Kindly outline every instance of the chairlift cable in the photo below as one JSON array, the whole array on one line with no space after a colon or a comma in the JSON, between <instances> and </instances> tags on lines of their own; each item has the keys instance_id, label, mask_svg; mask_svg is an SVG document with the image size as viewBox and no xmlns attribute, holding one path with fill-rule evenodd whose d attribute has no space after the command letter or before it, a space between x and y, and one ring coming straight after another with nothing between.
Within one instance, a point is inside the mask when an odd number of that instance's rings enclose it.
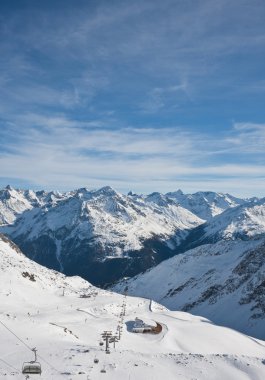
<instances>
[{"instance_id":1,"label":"chairlift cable","mask_svg":"<svg viewBox=\"0 0 265 380\"><path fill-rule=\"evenodd\" d=\"M49 368L51 368L57 372L61 374L61 373L62 372L57 369L46 360L44 358L38 354L38 357L44 362L48 365L51 367Z\"/></svg>"},{"instance_id":2,"label":"chairlift cable","mask_svg":"<svg viewBox=\"0 0 265 380\"><path fill-rule=\"evenodd\" d=\"M0 320L0 324L1 324L13 335L23 344L32 352L32 348L20 338L9 328Z\"/></svg>"},{"instance_id":3,"label":"chairlift cable","mask_svg":"<svg viewBox=\"0 0 265 380\"><path fill-rule=\"evenodd\" d=\"M0 320L0 324L1 324L13 335L24 345L25 345L32 353L33 349L19 337L8 327ZM40 358L53 369L59 373L62 373L58 370L47 361L41 356L38 353L38 357Z\"/></svg>"},{"instance_id":4,"label":"chairlift cable","mask_svg":"<svg viewBox=\"0 0 265 380\"><path fill-rule=\"evenodd\" d=\"M1 363L2 362L9 367L15 370L19 373L20 371L16 368L14 367L10 364L4 360L0 358Z\"/></svg>"}]
</instances>

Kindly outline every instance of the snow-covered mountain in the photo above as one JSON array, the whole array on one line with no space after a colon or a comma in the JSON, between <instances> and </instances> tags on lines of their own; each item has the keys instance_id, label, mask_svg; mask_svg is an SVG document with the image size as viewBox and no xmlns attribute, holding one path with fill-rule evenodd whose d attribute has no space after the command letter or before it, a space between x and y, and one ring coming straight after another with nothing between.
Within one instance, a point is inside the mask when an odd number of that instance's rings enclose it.
<instances>
[{"instance_id":1,"label":"snow-covered mountain","mask_svg":"<svg viewBox=\"0 0 265 380\"><path fill-rule=\"evenodd\" d=\"M63 195L58 192L49 192L41 191L35 192L31 190L16 190L9 186L8 186L0 191L0 225L8 225L14 223L18 217L26 211L36 207L40 207L44 205L48 205L56 203L59 200L66 197L67 194Z\"/></svg>"},{"instance_id":2,"label":"snow-covered mountain","mask_svg":"<svg viewBox=\"0 0 265 380\"><path fill-rule=\"evenodd\" d=\"M205 220L209 220L213 217L220 214L226 210L248 202L248 199L237 198L229 194L220 193L212 192L197 192L193 194L184 194L181 190L177 190L179 191L167 193L166 196L172 199L177 202L183 207L187 209L196 215L200 218Z\"/></svg>"},{"instance_id":3,"label":"snow-covered mountain","mask_svg":"<svg viewBox=\"0 0 265 380\"><path fill-rule=\"evenodd\" d=\"M29 191L27 195L25 191L20 191L14 190L9 186L4 189L0 191L0 225L7 224L11 224L15 221L17 216L21 214L25 211L30 209L34 207L33 204L39 205L39 200L35 196L34 192Z\"/></svg>"},{"instance_id":4,"label":"snow-covered mountain","mask_svg":"<svg viewBox=\"0 0 265 380\"><path fill-rule=\"evenodd\" d=\"M59 273L44 268L25 257L15 245L4 237L0 235L0 265L1 269L0 284L0 378L8 380L21 380L26 378L21 373L22 364L35 358L30 348L36 347L38 358L42 368L42 374L37 376L40 379L68 380L73 379L91 379L98 380L104 378L111 380L132 379L143 380L150 379L159 380L165 377L169 380L179 378L183 380L197 379L204 380L211 378L218 380L250 379L255 380L263 380L265 376L265 343L226 328L215 325L206 319L182 312L173 312L158 304L144 299L125 296L95 288L89 283L77 277L69 278ZM132 332L132 326L136 317L154 325L160 326L161 330L158 334L136 334ZM99 344L102 340L101 334L106 330L111 331L113 336L117 334L119 328L121 335L115 346L110 343L110 354L105 354L105 346Z\"/></svg>"},{"instance_id":5,"label":"snow-covered mountain","mask_svg":"<svg viewBox=\"0 0 265 380\"><path fill-rule=\"evenodd\" d=\"M247 240L265 234L265 198L259 200L255 200L233 208L228 209L221 214L216 216L206 223L194 229L188 238L192 247L206 243L212 243L221 240Z\"/></svg>"},{"instance_id":6,"label":"snow-covered mountain","mask_svg":"<svg viewBox=\"0 0 265 380\"><path fill-rule=\"evenodd\" d=\"M57 192L18 190L8 187L0 192L0 231L11 237L19 246L27 256L50 268L59 270L68 275L79 275L95 284L102 286L115 281L125 276L131 277L156 265L166 259L195 246L223 239L249 238L265 231L264 200L243 200L227 194L204 192L185 195L181 191L165 194L155 192L149 195L128 194L124 195L107 186L100 189L90 191L84 188L62 194Z\"/></svg>"},{"instance_id":7,"label":"snow-covered mountain","mask_svg":"<svg viewBox=\"0 0 265 380\"><path fill-rule=\"evenodd\" d=\"M18 219L16 224L9 229L15 237L26 234L30 240L45 234L50 230L54 233L64 228L68 231L74 229L68 237L73 236L81 239L94 239L102 246L102 250L106 250L109 256L119 256L126 252L142 249L142 241L158 236L165 240L172 238L176 244L185 236L185 233L203 222L191 213L174 202L169 200L161 204L156 202L135 200L118 193L110 187L106 187L99 190L91 191L80 189L65 198L60 198L60 202L48 203L24 213L22 217Z\"/></svg>"},{"instance_id":8,"label":"snow-covered mountain","mask_svg":"<svg viewBox=\"0 0 265 380\"><path fill-rule=\"evenodd\" d=\"M23 212L17 215L15 207L13 214L14 223L0 227L1 231L10 236L30 258L51 268L60 270L67 274L78 274L90 280L96 284L102 284L113 281L125 275L132 276L152 266L173 255L175 249L193 228L203 223L201 219L166 196L157 194L146 197L140 196L125 196L108 187L92 191L82 189L64 194L38 192L32 194L35 204L29 202L24 192L6 188L6 193L11 193L12 203L16 205L16 194L20 202L25 199Z\"/></svg>"},{"instance_id":9,"label":"snow-covered mountain","mask_svg":"<svg viewBox=\"0 0 265 380\"><path fill-rule=\"evenodd\" d=\"M220 241L215 244L203 245L165 261L157 266L131 279L124 280L115 285L113 289L120 292L126 289L130 295L152 298L173 310L179 310L188 311L198 315L202 315L212 320L216 323L237 329L247 334L265 339L265 238L244 241L240 240Z\"/></svg>"}]
</instances>

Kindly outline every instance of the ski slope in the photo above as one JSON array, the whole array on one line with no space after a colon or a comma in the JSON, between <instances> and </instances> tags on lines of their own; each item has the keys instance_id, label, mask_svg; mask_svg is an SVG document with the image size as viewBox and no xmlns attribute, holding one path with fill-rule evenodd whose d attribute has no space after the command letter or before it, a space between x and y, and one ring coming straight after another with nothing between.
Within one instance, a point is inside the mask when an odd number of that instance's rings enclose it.
<instances>
[{"instance_id":1,"label":"ski slope","mask_svg":"<svg viewBox=\"0 0 265 380\"><path fill-rule=\"evenodd\" d=\"M261 339L265 339L265 304L264 295L265 273L265 242L264 238L245 241L220 241L215 244L202 245L165 261L153 268L132 278L121 281L114 285L112 290L122 292L126 289L129 295L147 297L155 300L171 310L181 310L206 317L218 324L232 328Z\"/></svg>"},{"instance_id":2,"label":"ski slope","mask_svg":"<svg viewBox=\"0 0 265 380\"><path fill-rule=\"evenodd\" d=\"M40 362L43 370L42 375L31 375L29 379L63 379L74 380L101 379L116 380L127 379L136 380L157 379L206 380L210 379L223 380L246 379L263 380L265 376L265 343L227 328L216 326L207 319L182 312L173 312L158 304L147 299L132 297L98 289L78 277L68 278L61 274L47 269L29 260L7 239L0 237L0 265L1 269L0 286L0 334L1 338L0 353L0 379L26 379L20 372L23 362L33 360L33 355L29 348L37 347ZM162 333L155 335L131 333L131 326L136 317L162 324ZM106 354L103 346L99 345L103 331L108 330L116 334L118 325L123 326L121 337L114 347L110 344L110 354ZM94 363L96 357L100 362ZM100 372L104 369L106 373Z\"/></svg>"}]
</instances>

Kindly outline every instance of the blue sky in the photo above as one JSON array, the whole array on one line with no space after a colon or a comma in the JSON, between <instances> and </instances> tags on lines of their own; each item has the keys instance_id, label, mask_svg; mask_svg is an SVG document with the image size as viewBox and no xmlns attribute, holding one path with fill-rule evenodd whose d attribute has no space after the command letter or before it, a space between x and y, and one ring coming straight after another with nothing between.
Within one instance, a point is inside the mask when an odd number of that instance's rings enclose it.
<instances>
[{"instance_id":1,"label":"blue sky","mask_svg":"<svg viewBox=\"0 0 265 380\"><path fill-rule=\"evenodd\" d=\"M136 0L132 1L86 0L43 1L29 0L1 0L0 5L0 187L9 183L13 186L65 190L81 187L95 188L110 185L123 192L131 190L146 193L154 191L166 192L180 188L185 192L208 190L227 192L243 196L264 196L265 154L265 6L264 0L162 0Z\"/></svg>"}]
</instances>

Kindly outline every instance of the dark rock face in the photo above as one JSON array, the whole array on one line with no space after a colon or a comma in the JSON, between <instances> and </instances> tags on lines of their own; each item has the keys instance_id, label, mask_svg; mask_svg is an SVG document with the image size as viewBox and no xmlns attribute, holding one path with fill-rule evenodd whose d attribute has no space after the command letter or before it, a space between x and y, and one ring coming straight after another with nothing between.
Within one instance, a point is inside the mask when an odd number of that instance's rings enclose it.
<instances>
[{"instance_id":1,"label":"dark rock face","mask_svg":"<svg viewBox=\"0 0 265 380\"><path fill-rule=\"evenodd\" d=\"M175 252L168 248L165 243L160 241L156 238L145 241L141 250L127 252L125 256L118 258L106 258L106 251L98 244L94 244L93 239L86 239L78 242L75 238L61 241L60 244L60 256L56 256L57 248L54 238L48 235L43 235L32 241L26 240L24 236L16 237L15 242L27 256L40 264L52 269L60 271L67 275L78 275L91 282L92 284L103 287L117 281L123 277L132 277L154 266L173 255ZM55 238L59 238L58 233Z\"/></svg>"},{"instance_id":2,"label":"dark rock face","mask_svg":"<svg viewBox=\"0 0 265 380\"><path fill-rule=\"evenodd\" d=\"M227 280L222 284L214 284L207 288L195 302L185 304L182 308L183 311L190 311L195 307L207 301L211 304L215 303L225 295L235 293L240 287L242 296L239 301L239 305L248 304L252 304L251 309L253 313L250 317L255 319L258 318L265 318L265 272L263 268L265 261L265 243L262 246L251 251L245 254L241 262L236 266ZM168 296L172 296L178 292L183 290L185 287L191 284L192 278L188 282L169 292Z\"/></svg>"},{"instance_id":3,"label":"dark rock face","mask_svg":"<svg viewBox=\"0 0 265 380\"><path fill-rule=\"evenodd\" d=\"M79 189L65 194L27 191L6 188L0 195L0 202L4 205L1 209L4 223L0 223L0 230L12 239L28 257L49 268L57 270L69 275L80 275L94 284L102 286L116 281L125 276L133 276L148 269L177 253L175 249L191 228L202 222L195 215L182 208L174 201L156 192L149 197L133 195L123 196L108 186L98 190Z\"/></svg>"},{"instance_id":4,"label":"dark rock face","mask_svg":"<svg viewBox=\"0 0 265 380\"><path fill-rule=\"evenodd\" d=\"M240 304L248 304L252 303L253 305L251 309L254 312L252 316L254 319L262 317L265 319L265 272L261 270L265 261L265 244L257 250L249 253L235 269L235 273L236 273L246 280L251 279L248 283L245 295L239 300Z\"/></svg>"},{"instance_id":5,"label":"dark rock face","mask_svg":"<svg viewBox=\"0 0 265 380\"><path fill-rule=\"evenodd\" d=\"M211 304L217 302L217 299L220 294L220 292L223 288L223 286L218 284L217 284L210 286L207 290L203 292L198 300L191 303L189 303L183 306L182 310L185 311L189 311L196 306L206 301L207 301Z\"/></svg>"},{"instance_id":6,"label":"dark rock face","mask_svg":"<svg viewBox=\"0 0 265 380\"><path fill-rule=\"evenodd\" d=\"M47 235L39 236L35 241L29 241L21 237L14 239L15 242L26 256L40 264L47 267L47 268L56 270L60 271L60 266L56 257L56 246L53 240Z\"/></svg>"}]
</instances>

